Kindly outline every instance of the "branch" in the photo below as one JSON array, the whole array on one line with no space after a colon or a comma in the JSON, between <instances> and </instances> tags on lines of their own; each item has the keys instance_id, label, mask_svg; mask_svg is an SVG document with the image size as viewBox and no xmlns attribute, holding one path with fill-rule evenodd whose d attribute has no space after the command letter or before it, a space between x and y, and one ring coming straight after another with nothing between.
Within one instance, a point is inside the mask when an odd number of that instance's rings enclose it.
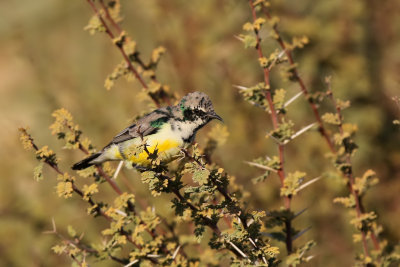
<instances>
[{"instance_id":1,"label":"branch","mask_svg":"<svg viewBox=\"0 0 400 267\"><path fill-rule=\"evenodd\" d=\"M310 94L303 80L298 73L298 70L296 66L293 58L292 53L289 49L287 49L282 37L276 25L274 25L273 29L275 36L277 36L276 40L282 49L285 53L287 57L289 62L293 69L292 72L299 85L301 90L308 102L312 110L316 120L319 126L319 130L321 134L325 139L331 151L334 152L335 150L334 145L331 140L324 126L316 104L312 100ZM264 15L269 19L273 18L272 17L269 12L265 6L263 6Z\"/></svg>"},{"instance_id":2,"label":"branch","mask_svg":"<svg viewBox=\"0 0 400 267\"><path fill-rule=\"evenodd\" d=\"M268 68L263 68L264 78L264 82L267 88L266 93L266 97L271 113L271 117L273 125L274 130L278 130L279 126L278 116L274 106L271 94L270 88L270 77L269 79L270 71ZM283 186L285 178L284 167L284 144L278 144L279 157L280 161L280 167L278 171L278 174L281 182L281 186ZM291 222L287 220L286 225L286 247L288 254L292 254L292 247L291 226ZM261 39L258 30L254 29L256 37L256 48L259 58L264 58L261 46ZM257 21L257 15L252 0L249 0L249 2L252 14L253 22ZM291 201L291 197L285 197L284 199L285 209L290 210Z\"/></svg>"},{"instance_id":3,"label":"branch","mask_svg":"<svg viewBox=\"0 0 400 267\"><path fill-rule=\"evenodd\" d=\"M346 163L350 166L350 170L344 174L342 171L342 174L346 177L348 181L347 185L348 185L349 190L354 197L355 201L355 207L357 218L361 217L362 213L364 213L364 209L361 202L361 198L357 191L353 190L355 180L352 171L352 164L350 155L346 152ZM338 126L340 134L342 135L344 134L343 125L342 127L343 121L343 117L341 113L341 108L337 104L336 100L333 96L333 93L330 87L330 83L328 83L328 92L327 94L335 107L337 114L338 114L339 124ZM369 257L368 244L367 246L366 234L362 231L360 231L362 236L362 242L363 246L364 254ZM378 243L375 235L371 230L371 238L373 241L375 249L379 250L380 248L379 241Z\"/></svg>"}]
</instances>

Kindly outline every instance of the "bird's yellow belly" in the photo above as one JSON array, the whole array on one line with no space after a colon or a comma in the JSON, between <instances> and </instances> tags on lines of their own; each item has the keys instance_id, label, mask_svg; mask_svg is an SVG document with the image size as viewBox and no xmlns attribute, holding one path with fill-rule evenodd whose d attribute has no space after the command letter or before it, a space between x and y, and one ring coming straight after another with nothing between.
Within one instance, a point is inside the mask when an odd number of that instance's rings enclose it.
<instances>
[{"instance_id":1,"label":"bird's yellow belly","mask_svg":"<svg viewBox=\"0 0 400 267\"><path fill-rule=\"evenodd\" d=\"M148 166L150 163L149 155L154 153L157 149L157 159L160 159L162 161L168 161L172 160L174 156L178 155L180 151L180 147L184 144L182 140L171 138L159 139L155 140L155 138L149 138L145 140L147 151L144 148L144 142L141 140L135 139L127 141L122 144L116 145L112 145L106 152L108 160L124 160L136 165Z\"/></svg>"},{"instance_id":2,"label":"bird's yellow belly","mask_svg":"<svg viewBox=\"0 0 400 267\"><path fill-rule=\"evenodd\" d=\"M127 147L128 153L124 153L126 156L126 160L136 165L140 165L145 166L150 164L149 155L154 153L157 149L157 158L163 161L167 161L171 160L173 156L177 155L180 151L180 147L181 143L175 140L169 139L164 140L156 142L147 146L147 151L143 150L143 147L139 148L140 153L129 153L129 150L137 149L137 145L133 145L133 147Z\"/></svg>"},{"instance_id":3,"label":"bird's yellow belly","mask_svg":"<svg viewBox=\"0 0 400 267\"><path fill-rule=\"evenodd\" d=\"M169 161L180 152L180 148L184 145L183 139L179 135L172 131L170 124L165 124L156 134L147 136L143 140L139 137L131 139L119 144L115 144L109 147L105 152L107 160L124 160L135 165L148 166L150 163L149 154L154 153L157 149L157 158L163 161ZM144 144L146 144L147 152L144 148Z\"/></svg>"}]
</instances>

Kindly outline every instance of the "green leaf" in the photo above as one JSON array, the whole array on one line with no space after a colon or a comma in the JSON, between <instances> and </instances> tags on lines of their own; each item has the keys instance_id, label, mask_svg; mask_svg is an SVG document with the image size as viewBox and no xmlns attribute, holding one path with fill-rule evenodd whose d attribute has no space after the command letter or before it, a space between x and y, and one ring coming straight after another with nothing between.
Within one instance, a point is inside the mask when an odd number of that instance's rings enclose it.
<instances>
[{"instance_id":1,"label":"green leaf","mask_svg":"<svg viewBox=\"0 0 400 267\"><path fill-rule=\"evenodd\" d=\"M37 181L43 180L43 175L42 171L44 164L43 162L40 162L39 165L34 168L34 180Z\"/></svg>"},{"instance_id":2,"label":"green leaf","mask_svg":"<svg viewBox=\"0 0 400 267\"><path fill-rule=\"evenodd\" d=\"M93 35L97 32L105 32L106 30L104 26L102 24L98 16L96 15L93 15L89 21L88 26L87 24L84 28L84 30L88 30L91 35Z\"/></svg>"},{"instance_id":3,"label":"green leaf","mask_svg":"<svg viewBox=\"0 0 400 267\"><path fill-rule=\"evenodd\" d=\"M196 226L196 227L194 231L194 233L198 242L200 242L202 238L205 231L205 227L203 225L200 225Z\"/></svg>"},{"instance_id":4,"label":"green leaf","mask_svg":"<svg viewBox=\"0 0 400 267\"><path fill-rule=\"evenodd\" d=\"M255 36L253 35L245 35L243 39L243 43L244 43L246 49L249 48L255 48L257 45L257 40Z\"/></svg>"},{"instance_id":5,"label":"green leaf","mask_svg":"<svg viewBox=\"0 0 400 267\"><path fill-rule=\"evenodd\" d=\"M322 119L327 123L335 125L340 125L340 119L338 114L334 113L326 113L322 115Z\"/></svg>"},{"instance_id":6,"label":"green leaf","mask_svg":"<svg viewBox=\"0 0 400 267\"><path fill-rule=\"evenodd\" d=\"M70 225L68 225L67 229L69 236L74 237L76 236L76 232L74 228Z\"/></svg>"},{"instance_id":7,"label":"green leaf","mask_svg":"<svg viewBox=\"0 0 400 267\"><path fill-rule=\"evenodd\" d=\"M286 178L285 178L283 187L281 187L280 195L283 196L290 196L295 195L297 194L297 190L301 184L303 182L306 175L306 173L297 171L293 173L289 173Z\"/></svg>"},{"instance_id":8,"label":"green leaf","mask_svg":"<svg viewBox=\"0 0 400 267\"><path fill-rule=\"evenodd\" d=\"M336 103L337 107L338 107L342 110L348 108L350 106L350 102L349 100L345 101L338 99L336 99Z\"/></svg>"},{"instance_id":9,"label":"green leaf","mask_svg":"<svg viewBox=\"0 0 400 267\"><path fill-rule=\"evenodd\" d=\"M343 205L348 208L352 208L355 207L355 200L352 194L347 197L338 197L333 200L334 203L339 203Z\"/></svg>"},{"instance_id":10,"label":"green leaf","mask_svg":"<svg viewBox=\"0 0 400 267\"><path fill-rule=\"evenodd\" d=\"M207 169L202 169L195 171L193 174L193 180L199 184L202 185L206 184L208 182L208 178L210 174L210 171Z\"/></svg>"},{"instance_id":11,"label":"green leaf","mask_svg":"<svg viewBox=\"0 0 400 267\"><path fill-rule=\"evenodd\" d=\"M376 176L376 173L372 170L367 170L361 178L355 178L355 182L353 188L355 189L354 190L358 191L360 195L362 195L371 187L375 185L379 182L379 180Z\"/></svg>"},{"instance_id":12,"label":"green leaf","mask_svg":"<svg viewBox=\"0 0 400 267\"><path fill-rule=\"evenodd\" d=\"M288 266L292 266L294 267L302 263L308 262L313 257L306 257L305 254L307 252L313 247L317 244L313 241L308 241L307 243L298 249L293 253L286 258L286 263Z\"/></svg>"},{"instance_id":13,"label":"green leaf","mask_svg":"<svg viewBox=\"0 0 400 267\"><path fill-rule=\"evenodd\" d=\"M367 232L372 228L372 223L376 220L377 216L375 212L372 211L372 212L362 214L358 217L355 218L350 221L350 223L354 225L357 229L366 233Z\"/></svg>"},{"instance_id":14,"label":"green leaf","mask_svg":"<svg viewBox=\"0 0 400 267\"><path fill-rule=\"evenodd\" d=\"M268 136L270 136L280 143L285 143L285 141L291 140L291 138L294 133L293 129L294 123L291 121L286 121L283 119L278 128L270 132L269 132Z\"/></svg>"},{"instance_id":15,"label":"green leaf","mask_svg":"<svg viewBox=\"0 0 400 267\"><path fill-rule=\"evenodd\" d=\"M274 105L276 109L280 110L283 109L283 108L285 101L286 90L284 89L278 89L274 91L273 102Z\"/></svg>"},{"instance_id":16,"label":"green leaf","mask_svg":"<svg viewBox=\"0 0 400 267\"><path fill-rule=\"evenodd\" d=\"M62 245L56 245L51 248L56 254L61 255L65 250L66 252L67 246L63 245Z\"/></svg>"}]
</instances>

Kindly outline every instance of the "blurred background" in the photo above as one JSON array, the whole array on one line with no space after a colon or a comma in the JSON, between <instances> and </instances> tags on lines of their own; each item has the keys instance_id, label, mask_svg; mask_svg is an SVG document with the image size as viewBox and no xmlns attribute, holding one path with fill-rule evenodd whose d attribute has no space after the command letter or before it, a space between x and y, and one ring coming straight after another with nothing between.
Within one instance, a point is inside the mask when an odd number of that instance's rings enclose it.
<instances>
[{"instance_id":1,"label":"blurred background","mask_svg":"<svg viewBox=\"0 0 400 267\"><path fill-rule=\"evenodd\" d=\"M136 82L129 83L121 79L112 90L108 91L103 86L106 77L123 58L104 33L91 36L83 28L93 14L85 1L20 0L0 2L0 129L0 168L2 175L0 182L0 266L70 266L70 259L53 254L50 248L59 239L41 232L51 229L52 217L62 233L69 224L92 242L100 242L98 232L106 226L101 219L91 220L85 212L86 205L81 200L73 198L66 201L57 197L54 188L56 184L55 173L46 168L43 182L33 181L33 169L37 164L33 154L23 150L18 139L17 127L29 126L38 146L48 144L62 159L60 167L67 171L73 162L83 157L80 153L62 150L63 144L50 134L51 112L62 107L70 111L86 136L90 137L97 148L101 147L149 106L136 98L142 87ZM272 0L271 14L281 17L279 28L288 40L295 36L308 36L311 43L294 54L301 75L312 92L325 90L324 77L331 74L335 96L344 99L349 99L353 105L343 113L347 121L358 124L359 130L356 140L360 147L354 159L355 173L359 176L370 167L377 172L381 182L370 191L365 200L366 209L376 211L385 230L383 234L391 243L400 240L400 133L392 121L400 116L399 111L391 97L400 94L400 2L395 0L313 1ZM250 179L262 174L244 163L258 157L276 155L276 145L264 137L271 128L269 116L261 110L246 103L233 85L251 86L263 80L253 49L246 50L234 36L241 33L243 24L251 19L247 1L213 0L149 0L144 1L121 1L124 19L122 26L137 43L138 49L146 60L154 48L161 45L168 49L157 70L158 78L180 96L192 91L199 90L209 94L217 111L224 119L230 135L225 145L219 148L213 159L226 169L251 195L250 204L256 209L270 210L281 206L278 178L271 176L261 184L253 185ZM293 207L294 211L309 207L308 211L294 223L297 228L304 228L312 224L312 230L294 243L300 245L311 238L318 244L311 253L316 255L310 266L349 266L353 261L354 254L361 246L352 244L353 229L348 225L349 218L344 208L331 202L334 197L347 195L346 187L342 180L333 177L323 179L294 198ZM309 179L335 170L324 156L328 149L316 130L303 135L289 145L286 153L288 170L306 171ZM151 196L134 171L124 170L123 175L129 180L138 199L172 213L169 202ZM289 107L288 117L294 121L298 129L315 121L304 98ZM289 89L289 97L299 92L298 85L283 80L276 69L272 76L272 87ZM273 51L277 46L265 33L264 51ZM207 126L196 138L201 146L205 136L212 126ZM104 195L114 193L104 187Z\"/></svg>"}]
</instances>

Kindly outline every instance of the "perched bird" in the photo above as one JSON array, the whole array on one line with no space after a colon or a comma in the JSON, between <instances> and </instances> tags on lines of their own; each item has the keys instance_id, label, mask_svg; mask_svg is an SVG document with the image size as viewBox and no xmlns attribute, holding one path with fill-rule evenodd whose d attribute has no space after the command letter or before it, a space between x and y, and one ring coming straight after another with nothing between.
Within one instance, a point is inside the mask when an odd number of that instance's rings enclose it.
<instances>
[{"instance_id":1,"label":"perched bird","mask_svg":"<svg viewBox=\"0 0 400 267\"><path fill-rule=\"evenodd\" d=\"M81 170L106 161L124 160L136 167L145 167L150 164L149 153L153 153L156 149L158 158L165 162L172 160L176 156L180 153L181 149L193 142L197 131L213 119L223 120L220 116L215 113L211 100L207 95L201 92L195 92L184 96L180 102L174 106L169 106L157 109L146 115L133 124L126 128L113 138L111 142L100 151L78 162L72 166L72 170ZM134 152L139 147L145 147L145 150L141 150Z\"/></svg>"}]
</instances>

